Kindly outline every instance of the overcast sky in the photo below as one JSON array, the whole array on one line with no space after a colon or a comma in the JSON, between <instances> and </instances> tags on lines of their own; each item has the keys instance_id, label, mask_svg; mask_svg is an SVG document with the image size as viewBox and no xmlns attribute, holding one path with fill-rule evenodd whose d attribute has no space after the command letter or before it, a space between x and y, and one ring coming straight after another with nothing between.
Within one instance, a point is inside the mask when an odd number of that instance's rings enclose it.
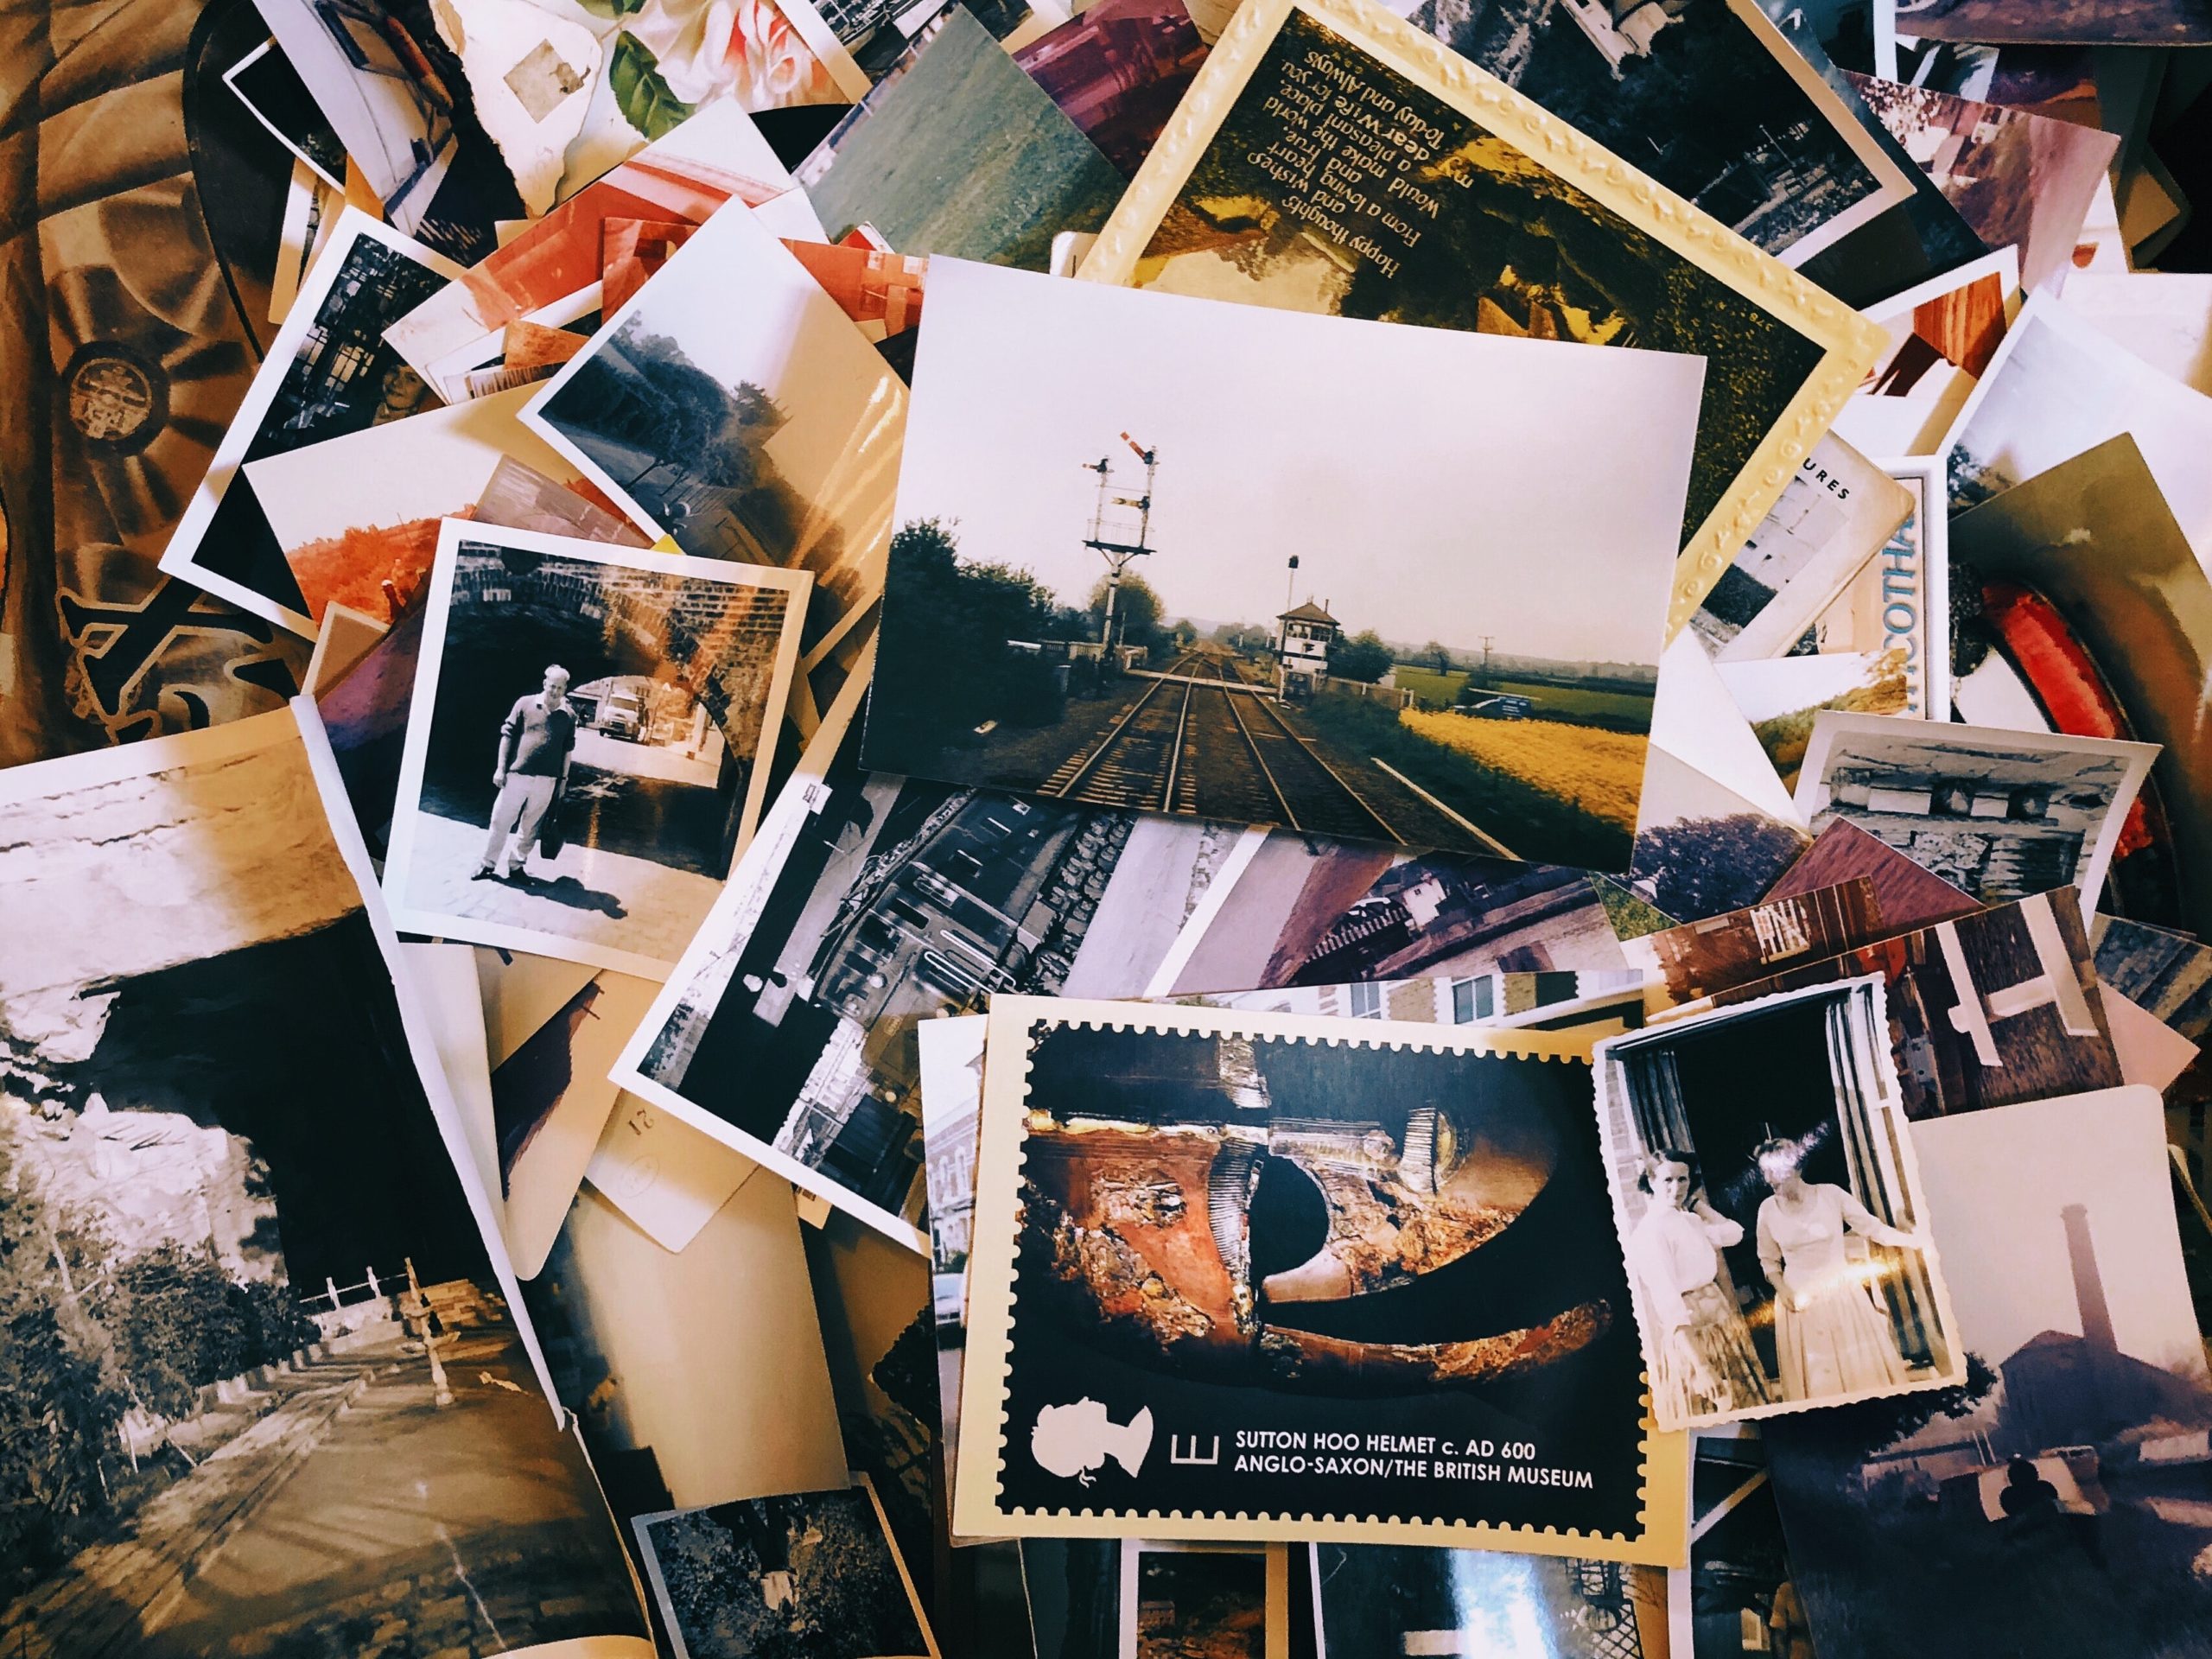
<instances>
[{"instance_id":1,"label":"overcast sky","mask_svg":"<svg viewBox=\"0 0 2212 1659\"><path fill-rule=\"evenodd\" d=\"M1939 1251L1967 1344L1994 1365L2044 1330L2082 1334L2063 1211L2070 1203L2084 1205L2116 1340L2122 1351L2161 1366L2200 1352L2169 1183L2162 1108L2156 1094L2145 1090L2002 1107L1911 1125Z\"/></svg>"},{"instance_id":2,"label":"overcast sky","mask_svg":"<svg viewBox=\"0 0 2212 1659\"><path fill-rule=\"evenodd\" d=\"M1142 467L1118 435L1123 429L1160 452L1149 556L1135 564L1173 616L1264 622L1283 608L1287 557L1300 556L1295 597L1322 599L1347 629L1478 651L1488 633L1499 652L1652 664L1657 659L1680 528L1703 366L1697 358L1363 322L1149 293L942 259L933 260L899 486L898 518L957 518L962 556L1027 567L1068 602L1081 603L1105 566L1084 546L1098 480L1084 466L1110 455L1128 493L1141 493Z\"/></svg>"}]
</instances>

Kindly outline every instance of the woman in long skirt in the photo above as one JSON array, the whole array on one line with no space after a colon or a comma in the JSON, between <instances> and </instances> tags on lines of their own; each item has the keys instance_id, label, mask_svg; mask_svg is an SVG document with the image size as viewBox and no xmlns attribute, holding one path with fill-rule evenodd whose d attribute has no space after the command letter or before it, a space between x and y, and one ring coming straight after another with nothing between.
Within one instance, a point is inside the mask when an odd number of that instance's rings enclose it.
<instances>
[{"instance_id":1,"label":"woman in long skirt","mask_svg":"<svg viewBox=\"0 0 2212 1659\"><path fill-rule=\"evenodd\" d=\"M1775 1397L1733 1297L1719 1281L1720 1249L1742 1242L1743 1227L1712 1208L1700 1188L1694 1155L1670 1148L1649 1154L1637 1184L1652 1200L1629 1237L1627 1255L1657 1348L1653 1378L1656 1416L1664 1427L1770 1402Z\"/></svg>"}]
</instances>

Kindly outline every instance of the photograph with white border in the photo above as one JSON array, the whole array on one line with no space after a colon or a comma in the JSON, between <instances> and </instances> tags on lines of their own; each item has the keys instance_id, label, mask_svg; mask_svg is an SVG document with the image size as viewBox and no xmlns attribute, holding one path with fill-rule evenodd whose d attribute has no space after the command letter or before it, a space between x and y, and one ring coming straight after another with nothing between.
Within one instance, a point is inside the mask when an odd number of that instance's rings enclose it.
<instances>
[{"instance_id":1,"label":"photograph with white border","mask_svg":"<svg viewBox=\"0 0 2212 1659\"><path fill-rule=\"evenodd\" d=\"M1185 1652L1231 1659L1289 1659L1289 1548L1282 1544L1204 1544L1128 1538L1121 1545L1119 1640L1114 1659L1173 1659Z\"/></svg>"},{"instance_id":2,"label":"photograph with white border","mask_svg":"<svg viewBox=\"0 0 2212 1659\"><path fill-rule=\"evenodd\" d=\"M710 907L760 816L793 673L808 581L804 573L698 560L446 519L433 569L384 879L395 916L413 931L546 955L658 981L665 977Z\"/></svg>"}]
</instances>

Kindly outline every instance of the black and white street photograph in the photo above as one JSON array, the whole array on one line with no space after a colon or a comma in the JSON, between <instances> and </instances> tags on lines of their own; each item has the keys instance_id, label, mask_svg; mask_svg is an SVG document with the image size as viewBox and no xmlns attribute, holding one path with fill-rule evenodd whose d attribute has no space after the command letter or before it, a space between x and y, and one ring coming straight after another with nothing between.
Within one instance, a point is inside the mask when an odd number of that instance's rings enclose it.
<instances>
[{"instance_id":1,"label":"black and white street photograph","mask_svg":"<svg viewBox=\"0 0 2212 1659\"><path fill-rule=\"evenodd\" d=\"M435 935L534 952L663 980L708 911L760 812L797 657L809 580L804 573L646 553L448 519L440 535L385 875L385 890L402 926Z\"/></svg>"},{"instance_id":2,"label":"black and white street photograph","mask_svg":"<svg viewBox=\"0 0 2212 1659\"><path fill-rule=\"evenodd\" d=\"M1816 715L1795 793L1800 816L1815 833L1839 817L1853 823L1985 904L2004 903L2070 885L2079 889L2082 913L2095 913L2106 877L2158 745L2039 732L2020 732L1825 710Z\"/></svg>"},{"instance_id":3,"label":"black and white street photograph","mask_svg":"<svg viewBox=\"0 0 2212 1659\"><path fill-rule=\"evenodd\" d=\"M2212 1504L2205 1500L2212 1395L2177 1207L2159 1094L2141 1087L2016 1103L1913 1126L1969 1366L1958 1389L1767 1425L1768 1462L1788 1531L1795 1590L1821 1659L1888 1659L1901 1653L2092 1653L2142 1659L2200 1649L2212 1618Z\"/></svg>"},{"instance_id":4,"label":"black and white street photograph","mask_svg":"<svg viewBox=\"0 0 2212 1659\"><path fill-rule=\"evenodd\" d=\"M623 1087L677 1114L899 1242L925 1249L922 1073L916 1027L934 1016L979 1008L992 992L1136 996L1176 937L1166 919L1187 913L1238 839L1235 827L996 794L863 772L857 716L864 674L850 683L614 1071Z\"/></svg>"},{"instance_id":5,"label":"black and white street photograph","mask_svg":"<svg viewBox=\"0 0 2212 1659\"><path fill-rule=\"evenodd\" d=\"M905 387L842 308L740 199L715 213L547 385L521 417L652 536L667 535L685 554L811 572L815 584L805 647L810 653L855 625L880 592L907 399Z\"/></svg>"},{"instance_id":6,"label":"black and white street photograph","mask_svg":"<svg viewBox=\"0 0 2212 1659\"><path fill-rule=\"evenodd\" d=\"M383 330L462 272L461 265L348 207L311 270L160 556L163 572L187 579L258 617L313 639L318 627L269 519L243 473L245 463L397 420L441 404L432 390L383 338ZM165 395L137 359L118 356L105 369L106 439L125 456L156 437ZM172 422L193 411L166 409Z\"/></svg>"},{"instance_id":7,"label":"black and white street photograph","mask_svg":"<svg viewBox=\"0 0 2212 1659\"><path fill-rule=\"evenodd\" d=\"M1682 440L1702 376L1688 358L1390 326L1128 289L938 258L931 264L929 333L918 353L864 752L872 768L1088 804L1196 816L1382 842L1516 855L1539 842L1590 868L1627 868L1692 447ZM1575 587L1614 596L1604 608L1552 605L1550 593ZM1522 417L1532 400L1551 412L1548 429Z\"/></svg>"},{"instance_id":8,"label":"black and white street photograph","mask_svg":"<svg viewBox=\"0 0 2212 1659\"><path fill-rule=\"evenodd\" d=\"M1669 1429L1745 1419L1957 1383L1964 1367L1913 1164L1885 1021L1882 980L1868 976L1660 1023L1597 1046L1598 1106L1622 1248L1630 1273L1657 1421Z\"/></svg>"},{"instance_id":9,"label":"black and white street photograph","mask_svg":"<svg viewBox=\"0 0 2212 1659\"><path fill-rule=\"evenodd\" d=\"M1408 19L1768 252L1794 264L1911 196L1910 179L1751 0L1424 0Z\"/></svg>"},{"instance_id":10,"label":"black and white street photograph","mask_svg":"<svg viewBox=\"0 0 2212 1659\"><path fill-rule=\"evenodd\" d=\"M938 1659L938 1652L871 1483L860 1475L849 1488L768 1497L637 1517L633 1524L677 1659Z\"/></svg>"},{"instance_id":11,"label":"black and white street photograph","mask_svg":"<svg viewBox=\"0 0 2212 1659\"><path fill-rule=\"evenodd\" d=\"M458 1174L434 1065L404 1023L390 957L325 817L308 750L289 711L0 776L0 878L10 910L0 942L0 1299L10 1332L0 1360L11 1426L0 1444L9 1504L0 1535L0 1649L30 1659L173 1659L221 1654L346 1659L372 1652L494 1654L579 1637L645 1637L645 1617L590 1468L550 1408L480 1202ZM219 906L194 899L248 872ZM107 899L86 903L88 871Z\"/></svg>"}]
</instances>

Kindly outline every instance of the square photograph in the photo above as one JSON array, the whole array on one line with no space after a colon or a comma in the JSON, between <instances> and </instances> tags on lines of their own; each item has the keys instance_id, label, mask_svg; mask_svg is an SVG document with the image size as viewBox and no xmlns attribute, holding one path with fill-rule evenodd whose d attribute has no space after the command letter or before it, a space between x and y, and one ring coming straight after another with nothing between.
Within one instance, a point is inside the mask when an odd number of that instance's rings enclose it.
<instances>
[{"instance_id":1,"label":"square photograph","mask_svg":"<svg viewBox=\"0 0 2212 1659\"><path fill-rule=\"evenodd\" d=\"M1121 1536L1455 1544L1615 1560L1664 1561L1681 1545L1683 1443L1654 1434L1589 1100L1586 1034L1476 1030L1389 1021L998 997L989 1011L970 1276L955 1535Z\"/></svg>"},{"instance_id":2,"label":"square photograph","mask_svg":"<svg viewBox=\"0 0 2212 1659\"><path fill-rule=\"evenodd\" d=\"M448 519L434 567L384 879L395 916L414 931L534 952L661 981L705 916L760 811L797 655L808 581L805 574L624 550Z\"/></svg>"},{"instance_id":3,"label":"square photograph","mask_svg":"<svg viewBox=\"0 0 2212 1659\"><path fill-rule=\"evenodd\" d=\"M1984 904L2004 903L2069 885L2079 888L2084 913L2096 910L2106 874L2159 746L2152 744L1908 720L1824 709L1815 715L1796 790L1797 810L1815 833L1837 819L1847 820Z\"/></svg>"},{"instance_id":4,"label":"square photograph","mask_svg":"<svg viewBox=\"0 0 2212 1659\"><path fill-rule=\"evenodd\" d=\"M1628 1264L1659 1423L1669 1429L1744 1420L1957 1383L1964 1367L1913 1164L1886 1027L1882 980L1872 976L1668 1021L1597 1045L1598 1106L1622 1249Z\"/></svg>"},{"instance_id":5,"label":"square photograph","mask_svg":"<svg viewBox=\"0 0 2212 1659\"><path fill-rule=\"evenodd\" d=\"M871 768L1101 806L1183 814L1373 841L1626 868L1636 821L1700 369L1692 359L1367 324L1105 287L939 259L931 267L930 321L918 360L863 759ZM1458 684L1499 683L1457 701L1420 676L1440 657L1482 665ZM1560 607L1554 594L1573 588L1611 595L1605 607ZM1340 375L1360 418L1316 386ZM1592 448L1607 454L1603 490L1586 487Z\"/></svg>"},{"instance_id":6,"label":"square photograph","mask_svg":"<svg viewBox=\"0 0 2212 1659\"><path fill-rule=\"evenodd\" d=\"M805 1659L938 1659L939 1653L873 1487L864 1475L846 1489L770 1497L637 1516L632 1523L677 1659L762 1659L783 1654Z\"/></svg>"},{"instance_id":7,"label":"square photograph","mask_svg":"<svg viewBox=\"0 0 2212 1659\"><path fill-rule=\"evenodd\" d=\"M1194 1653L1210 1659L1288 1659L1288 1565L1285 1546L1191 1545L1131 1539L1122 1544L1120 1642L1112 1659L1181 1659Z\"/></svg>"}]
</instances>

